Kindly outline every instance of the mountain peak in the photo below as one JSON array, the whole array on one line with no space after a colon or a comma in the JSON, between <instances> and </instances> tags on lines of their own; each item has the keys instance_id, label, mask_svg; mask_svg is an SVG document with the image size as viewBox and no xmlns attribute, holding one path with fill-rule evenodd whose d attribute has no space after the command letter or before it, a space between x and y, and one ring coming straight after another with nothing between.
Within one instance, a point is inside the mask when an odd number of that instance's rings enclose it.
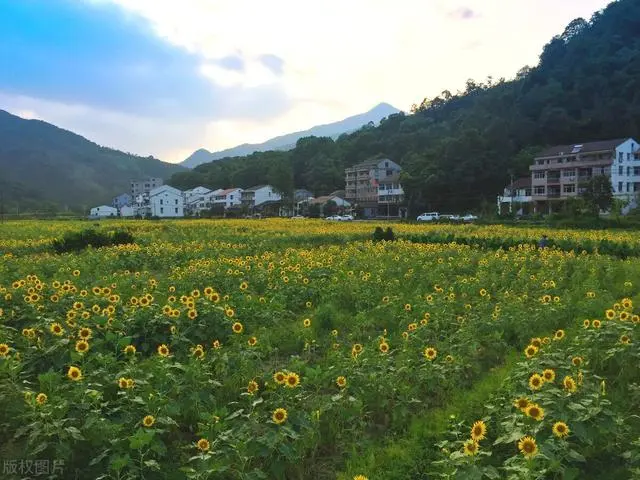
<instances>
[{"instance_id":1,"label":"mountain peak","mask_svg":"<svg viewBox=\"0 0 640 480\"><path fill-rule=\"evenodd\" d=\"M340 121L313 127L307 130L291 133L276 137L259 144L249 144L245 143L232 148L212 153L202 148L195 152L180 164L191 169L201 164L224 158L249 155L257 151L280 150L289 150L294 147L298 139L309 136L337 137L342 134L352 132L371 122L377 124L384 118L401 111L391 105L383 102L375 106L369 111L346 118Z\"/></svg>"}]
</instances>

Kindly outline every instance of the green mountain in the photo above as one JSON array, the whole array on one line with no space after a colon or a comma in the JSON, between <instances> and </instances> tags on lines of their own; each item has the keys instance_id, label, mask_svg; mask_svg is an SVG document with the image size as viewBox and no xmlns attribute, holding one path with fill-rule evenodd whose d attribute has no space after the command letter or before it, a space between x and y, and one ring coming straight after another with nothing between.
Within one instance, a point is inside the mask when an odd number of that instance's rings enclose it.
<instances>
[{"instance_id":1,"label":"green mountain","mask_svg":"<svg viewBox=\"0 0 640 480\"><path fill-rule=\"evenodd\" d=\"M57 208L85 209L96 204L110 203L113 196L130 190L130 180L150 176L166 178L184 169L180 166L166 163L151 157L145 158L100 146L76 134L39 120L25 120L0 109L0 194L3 198L5 211L25 210L38 211Z\"/></svg>"},{"instance_id":2,"label":"green mountain","mask_svg":"<svg viewBox=\"0 0 640 480\"><path fill-rule=\"evenodd\" d=\"M257 153L243 158L222 160L196 167L192 172L174 174L170 182L182 188L203 184L211 187L251 185L270 182L287 192L294 188L306 188L317 194L324 194L344 187L344 168L376 156L386 156L400 164L404 170L402 182L411 212L434 210L461 212L483 208L494 212L496 197L509 181L509 176L526 174L534 153L545 146L626 137L640 137L640 0L618 0L588 20L577 19L543 47L538 66L521 68L513 80L468 81L465 90L455 93L447 91L416 104L410 114L393 114L375 127L368 126L337 139L312 137L300 139L292 151Z\"/></svg>"}]
</instances>

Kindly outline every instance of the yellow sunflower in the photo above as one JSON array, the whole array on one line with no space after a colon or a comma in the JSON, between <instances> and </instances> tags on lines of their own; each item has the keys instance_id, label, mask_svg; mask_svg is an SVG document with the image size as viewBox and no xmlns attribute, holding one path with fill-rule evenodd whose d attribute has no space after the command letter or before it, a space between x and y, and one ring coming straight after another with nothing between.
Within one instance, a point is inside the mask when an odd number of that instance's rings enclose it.
<instances>
[{"instance_id":1,"label":"yellow sunflower","mask_svg":"<svg viewBox=\"0 0 640 480\"><path fill-rule=\"evenodd\" d=\"M255 394L259 389L258 383L252 380L252 381L249 382L247 388L247 392L251 395Z\"/></svg>"},{"instance_id":2,"label":"yellow sunflower","mask_svg":"<svg viewBox=\"0 0 640 480\"><path fill-rule=\"evenodd\" d=\"M204 438L200 438L196 444L196 445L198 449L204 452L208 451L210 448L210 444L208 440Z\"/></svg>"},{"instance_id":3,"label":"yellow sunflower","mask_svg":"<svg viewBox=\"0 0 640 480\"><path fill-rule=\"evenodd\" d=\"M553 424L552 431L555 436L562 439L569 435L570 431L570 430L567 424L563 422L560 421Z\"/></svg>"},{"instance_id":4,"label":"yellow sunflower","mask_svg":"<svg viewBox=\"0 0 640 480\"><path fill-rule=\"evenodd\" d=\"M160 356L164 357L168 357L170 353L169 349L166 344L162 344L157 347L157 352Z\"/></svg>"},{"instance_id":5,"label":"yellow sunflower","mask_svg":"<svg viewBox=\"0 0 640 480\"><path fill-rule=\"evenodd\" d=\"M463 451L465 455L469 456L473 456L477 454L479 450L479 444L475 441L472 439L468 439L470 440L465 441L463 447Z\"/></svg>"},{"instance_id":6,"label":"yellow sunflower","mask_svg":"<svg viewBox=\"0 0 640 480\"><path fill-rule=\"evenodd\" d=\"M286 387L293 388L297 387L300 383L300 378L298 374L296 373L288 373L286 377L285 384Z\"/></svg>"},{"instance_id":7,"label":"yellow sunflower","mask_svg":"<svg viewBox=\"0 0 640 480\"><path fill-rule=\"evenodd\" d=\"M532 344L531 344L526 347L524 352L527 358L531 358L537 354L539 350L540 349L536 346Z\"/></svg>"},{"instance_id":8,"label":"yellow sunflower","mask_svg":"<svg viewBox=\"0 0 640 480\"><path fill-rule=\"evenodd\" d=\"M278 408L273 412L272 417L273 422L279 425L284 423L287 419L288 415L287 410L283 408Z\"/></svg>"},{"instance_id":9,"label":"yellow sunflower","mask_svg":"<svg viewBox=\"0 0 640 480\"><path fill-rule=\"evenodd\" d=\"M143 426L148 427L150 427L154 425L155 421L155 417L151 415L148 415L144 417L142 421Z\"/></svg>"},{"instance_id":10,"label":"yellow sunflower","mask_svg":"<svg viewBox=\"0 0 640 480\"><path fill-rule=\"evenodd\" d=\"M430 361L432 361L436 358L437 354L437 350L432 347L428 347L424 349L423 354L426 359Z\"/></svg>"},{"instance_id":11,"label":"yellow sunflower","mask_svg":"<svg viewBox=\"0 0 640 480\"><path fill-rule=\"evenodd\" d=\"M518 444L518 448L523 455L528 459L532 458L537 455L538 451L537 445L535 439L529 436L524 436L526 437L521 438Z\"/></svg>"},{"instance_id":12,"label":"yellow sunflower","mask_svg":"<svg viewBox=\"0 0 640 480\"><path fill-rule=\"evenodd\" d=\"M81 370L77 367L73 366L70 366L67 373L68 378L74 381L78 381L82 379L82 374Z\"/></svg>"},{"instance_id":13,"label":"yellow sunflower","mask_svg":"<svg viewBox=\"0 0 640 480\"><path fill-rule=\"evenodd\" d=\"M285 384L287 377L287 376L284 372L280 371L277 371L273 376L274 381L278 384L283 385Z\"/></svg>"},{"instance_id":14,"label":"yellow sunflower","mask_svg":"<svg viewBox=\"0 0 640 480\"><path fill-rule=\"evenodd\" d=\"M534 373L529 379L528 383L531 390L538 390L541 388L545 381L543 377L536 373Z\"/></svg>"},{"instance_id":15,"label":"yellow sunflower","mask_svg":"<svg viewBox=\"0 0 640 480\"><path fill-rule=\"evenodd\" d=\"M553 382L555 379L555 371L552 369L545 369L542 374L543 378L544 378L545 382Z\"/></svg>"},{"instance_id":16,"label":"yellow sunflower","mask_svg":"<svg viewBox=\"0 0 640 480\"><path fill-rule=\"evenodd\" d=\"M471 439L476 442L477 442L486 438L487 428L485 422L481 421L476 421L473 425L471 429Z\"/></svg>"},{"instance_id":17,"label":"yellow sunflower","mask_svg":"<svg viewBox=\"0 0 640 480\"><path fill-rule=\"evenodd\" d=\"M338 376L336 380L336 383L338 387L342 388L346 387L347 383L347 381L346 377L342 376Z\"/></svg>"},{"instance_id":18,"label":"yellow sunflower","mask_svg":"<svg viewBox=\"0 0 640 480\"><path fill-rule=\"evenodd\" d=\"M566 376L563 380L563 385L564 389L571 393L575 392L577 389L576 383L574 379L570 376Z\"/></svg>"},{"instance_id":19,"label":"yellow sunflower","mask_svg":"<svg viewBox=\"0 0 640 480\"><path fill-rule=\"evenodd\" d=\"M540 421L544 418L545 413L543 408L536 404L531 404L526 408L525 412L529 417L535 420Z\"/></svg>"},{"instance_id":20,"label":"yellow sunflower","mask_svg":"<svg viewBox=\"0 0 640 480\"><path fill-rule=\"evenodd\" d=\"M232 329L233 333L238 334L242 333L244 329L243 325L239 322L236 322L232 325Z\"/></svg>"}]
</instances>

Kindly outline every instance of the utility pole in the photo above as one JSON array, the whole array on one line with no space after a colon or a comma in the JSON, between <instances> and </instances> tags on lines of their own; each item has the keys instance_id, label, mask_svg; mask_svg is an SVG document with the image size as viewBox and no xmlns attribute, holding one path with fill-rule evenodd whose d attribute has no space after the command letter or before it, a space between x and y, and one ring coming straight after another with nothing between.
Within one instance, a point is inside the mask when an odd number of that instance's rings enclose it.
<instances>
[{"instance_id":1,"label":"utility pole","mask_svg":"<svg viewBox=\"0 0 640 480\"><path fill-rule=\"evenodd\" d=\"M511 191L510 200L510 214L513 214L513 208L514 192L513 187L514 181L514 177L512 172L510 175L510 182L511 180L510 187Z\"/></svg>"}]
</instances>

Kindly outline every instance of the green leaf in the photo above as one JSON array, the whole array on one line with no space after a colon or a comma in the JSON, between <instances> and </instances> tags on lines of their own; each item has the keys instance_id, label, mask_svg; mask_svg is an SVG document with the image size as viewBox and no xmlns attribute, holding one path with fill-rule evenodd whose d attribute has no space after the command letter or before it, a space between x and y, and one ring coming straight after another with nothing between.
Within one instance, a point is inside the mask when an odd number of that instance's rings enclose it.
<instances>
[{"instance_id":1,"label":"green leaf","mask_svg":"<svg viewBox=\"0 0 640 480\"><path fill-rule=\"evenodd\" d=\"M160 465L157 461L152 459L153 460L148 460L144 461L145 466L146 466L155 470L160 470Z\"/></svg>"},{"instance_id":2,"label":"green leaf","mask_svg":"<svg viewBox=\"0 0 640 480\"><path fill-rule=\"evenodd\" d=\"M84 438L78 428L71 426L70 427L66 427L64 430L70 434L73 439L78 440L84 440Z\"/></svg>"},{"instance_id":3,"label":"green leaf","mask_svg":"<svg viewBox=\"0 0 640 480\"><path fill-rule=\"evenodd\" d=\"M133 436L129 437L130 445L130 449L139 449L149 444L153 438L155 433L153 430L145 430L140 427Z\"/></svg>"},{"instance_id":4,"label":"green leaf","mask_svg":"<svg viewBox=\"0 0 640 480\"><path fill-rule=\"evenodd\" d=\"M585 457L576 451L574 450L569 450L567 456L573 460L580 462L586 462L586 461Z\"/></svg>"}]
</instances>

